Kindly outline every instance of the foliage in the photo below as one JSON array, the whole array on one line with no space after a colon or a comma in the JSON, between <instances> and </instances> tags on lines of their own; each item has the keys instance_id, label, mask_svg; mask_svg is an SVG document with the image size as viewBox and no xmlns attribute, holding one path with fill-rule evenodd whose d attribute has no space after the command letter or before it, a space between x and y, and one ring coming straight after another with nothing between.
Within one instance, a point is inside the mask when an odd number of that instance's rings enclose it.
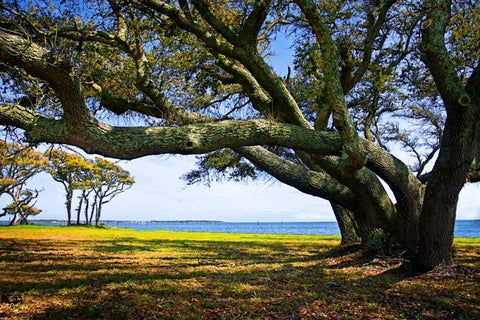
<instances>
[{"instance_id":1,"label":"foliage","mask_svg":"<svg viewBox=\"0 0 480 320\"><path fill-rule=\"evenodd\" d=\"M47 170L54 180L61 183L64 187L66 194L67 224L68 222L69 226L72 222L72 203L73 193L75 189L85 189L92 185L91 184L89 178L89 173L93 168L92 164L81 156L57 149L49 149L45 154L49 161ZM80 215L78 212L77 223L79 223Z\"/></svg>"},{"instance_id":2,"label":"foliage","mask_svg":"<svg viewBox=\"0 0 480 320\"><path fill-rule=\"evenodd\" d=\"M64 151L55 149L51 149L46 152L49 162L48 171L55 181L62 183L66 192L66 201L68 224L71 225L71 215L73 195L75 190L81 190L80 202L77 211L77 224L79 224L82 207L85 204L85 213L91 204L91 212L90 216L86 213L85 222L91 225L95 214L95 224L100 225L101 208L104 204L109 202L117 195L131 187L135 181L126 170L115 164L101 157L96 157L94 161L89 160L81 156ZM90 201L89 197L94 197Z\"/></svg>"},{"instance_id":3,"label":"foliage","mask_svg":"<svg viewBox=\"0 0 480 320\"><path fill-rule=\"evenodd\" d=\"M216 181L220 181L223 179L235 181L247 180L247 178L256 179L257 175L255 168L248 163L238 154L229 149L223 149L218 151L212 152L204 156L198 158L197 164L198 168L191 171L182 176L182 179L186 181L189 186L198 183L203 183L210 186L212 180Z\"/></svg>"},{"instance_id":4,"label":"foliage","mask_svg":"<svg viewBox=\"0 0 480 320\"><path fill-rule=\"evenodd\" d=\"M96 157L93 163L93 167L90 172L89 179L90 187L94 193L94 200L92 204L92 208L95 208L95 223L98 227L100 221L102 206L111 201L114 197L128 189L132 186L135 181L130 175L129 172L112 162L100 157Z\"/></svg>"},{"instance_id":5,"label":"foliage","mask_svg":"<svg viewBox=\"0 0 480 320\"><path fill-rule=\"evenodd\" d=\"M0 214L0 216L10 215L14 216L10 224L12 225L21 224L28 224L28 218L31 216L35 216L41 213L42 210L38 210L35 206L27 204L33 201L37 197L33 193L27 190L22 192L20 196L12 203L3 208L3 213ZM17 215L19 216L17 220Z\"/></svg>"},{"instance_id":6,"label":"foliage","mask_svg":"<svg viewBox=\"0 0 480 320\"><path fill-rule=\"evenodd\" d=\"M12 225L20 223L28 223L28 216L39 214L42 211L34 207L34 201L38 196L39 190L26 189L26 184L29 179L46 168L47 161L42 154L35 151L31 148L14 143L9 143L2 140L0 143L0 196L4 194L10 196L12 203L4 208L0 216L11 215L13 216L10 222Z\"/></svg>"},{"instance_id":7,"label":"foliage","mask_svg":"<svg viewBox=\"0 0 480 320\"><path fill-rule=\"evenodd\" d=\"M14 143L10 143L0 140L0 195L11 192L11 190L17 186L25 184L27 180L44 169L47 163L45 158L39 153L27 147Z\"/></svg>"},{"instance_id":8,"label":"foliage","mask_svg":"<svg viewBox=\"0 0 480 320\"><path fill-rule=\"evenodd\" d=\"M479 239L455 239L455 266L439 268L424 275L412 273L402 259L382 257L367 258L355 247L338 247L339 237L200 233L153 231L136 232L128 229L103 229L84 227L52 227L22 226L11 229L4 228L0 234L0 246L2 257L0 315L8 319L90 319L94 318L111 319L266 319L346 319L432 319L436 318L471 319L480 317L478 302L480 298L478 249L480 245Z\"/></svg>"},{"instance_id":9,"label":"foliage","mask_svg":"<svg viewBox=\"0 0 480 320\"><path fill-rule=\"evenodd\" d=\"M82 188L82 177L81 179L83 173L93 169L93 166L85 159L79 155L56 149L49 149L45 154L49 161L49 166L47 170L55 181L61 182L63 184L67 186L65 187L71 189Z\"/></svg>"}]
</instances>

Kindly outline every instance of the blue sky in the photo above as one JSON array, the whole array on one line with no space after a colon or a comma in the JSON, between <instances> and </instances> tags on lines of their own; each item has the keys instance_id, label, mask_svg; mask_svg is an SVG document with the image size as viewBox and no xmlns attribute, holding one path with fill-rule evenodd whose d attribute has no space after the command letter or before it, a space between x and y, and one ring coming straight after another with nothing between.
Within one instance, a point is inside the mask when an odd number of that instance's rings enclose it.
<instances>
[{"instance_id":1,"label":"blue sky","mask_svg":"<svg viewBox=\"0 0 480 320\"><path fill-rule=\"evenodd\" d=\"M334 221L334 216L327 201L301 193L295 189L275 181L261 181L246 183L242 182L238 183L231 182L215 183L209 188L202 185L188 186L178 177L194 167L195 158L191 156L151 156L129 161L122 161L118 164L131 172L136 181L132 188L121 194L104 206L102 220L217 220L233 222L308 221ZM42 219L66 219L64 187L46 174L40 174L32 180L30 186L44 189L40 194L37 205L43 211L37 218ZM478 186L467 184L460 196L458 215L457 219L480 219L480 199L478 195ZM2 207L8 199L5 197L0 200Z\"/></svg>"},{"instance_id":2,"label":"blue sky","mask_svg":"<svg viewBox=\"0 0 480 320\"><path fill-rule=\"evenodd\" d=\"M246 221L317 221L332 220L334 215L329 212L329 205L326 201L303 194L292 188L278 183L267 182L235 183L213 183L210 188L202 185L188 186L179 177L194 166L195 158L191 156L152 156L130 161L123 161L118 164L128 170L135 178L136 182L132 188L121 194L103 207L103 220L218 220L235 222ZM50 176L43 174L33 179L31 185L45 188L40 194L37 206L44 211L37 217L43 219L65 219L66 215L64 206L65 198L62 185L53 181Z\"/></svg>"}]
</instances>

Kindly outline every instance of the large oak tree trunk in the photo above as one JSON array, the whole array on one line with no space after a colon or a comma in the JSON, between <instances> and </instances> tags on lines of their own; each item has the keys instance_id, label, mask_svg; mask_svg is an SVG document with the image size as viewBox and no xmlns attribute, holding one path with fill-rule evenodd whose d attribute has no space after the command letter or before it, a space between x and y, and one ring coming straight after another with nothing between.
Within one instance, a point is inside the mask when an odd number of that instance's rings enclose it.
<instances>
[{"instance_id":1,"label":"large oak tree trunk","mask_svg":"<svg viewBox=\"0 0 480 320\"><path fill-rule=\"evenodd\" d=\"M449 265L452 261L452 250L454 226L458 194L452 189L447 196L445 193L439 194L434 194L435 190L429 190L423 205L424 207L420 220L419 250L416 261L417 266L421 269L428 270L440 265ZM445 198L450 197L449 201Z\"/></svg>"},{"instance_id":2,"label":"large oak tree trunk","mask_svg":"<svg viewBox=\"0 0 480 320\"><path fill-rule=\"evenodd\" d=\"M346 245L353 244L361 241L361 239L357 232L358 228L354 215L351 211L333 202L330 202L337 221L340 230L341 236L341 244Z\"/></svg>"},{"instance_id":3,"label":"large oak tree trunk","mask_svg":"<svg viewBox=\"0 0 480 320\"><path fill-rule=\"evenodd\" d=\"M405 250L405 256L412 257L416 254L419 240L419 219L421 212L423 203L424 191L424 186L419 184L417 189L408 196L397 198L397 216L394 224L396 240L401 248Z\"/></svg>"},{"instance_id":4,"label":"large oak tree trunk","mask_svg":"<svg viewBox=\"0 0 480 320\"><path fill-rule=\"evenodd\" d=\"M466 181L468 172L475 155L476 145L476 133L478 124L476 106L470 104L469 109L461 109L458 105L456 110L451 111L447 120L441 143L442 147L434 167L428 179L419 226L419 247L415 262L419 269L428 270L440 265L449 265L452 261L452 249L454 225L459 194Z\"/></svg>"},{"instance_id":5,"label":"large oak tree trunk","mask_svg":"<svg viewBox=\"0 0 480 320\"><path fill-rule=\"evenodd\" d=\"M459 193L466 182L468 172L475 155L477 129L480 124L479 119L479 113L480 99L478 95L478 90L480 83L480 71L478 65L474 70L466 83L459 77L445 42L448 22L451 16L452 0L439 0L431 3L431 9L427 14L427 19L421 24L422 40L420 46L422 54L422 59L430 71L447 112L447 117L440 145L440 151L434 167L427 179L427 183L422 211L420 218L419 248L415 262L420 269L430 269L440 265L449 265L452 261L452 248L454 224Z\"/></svg>"}]
</instances>

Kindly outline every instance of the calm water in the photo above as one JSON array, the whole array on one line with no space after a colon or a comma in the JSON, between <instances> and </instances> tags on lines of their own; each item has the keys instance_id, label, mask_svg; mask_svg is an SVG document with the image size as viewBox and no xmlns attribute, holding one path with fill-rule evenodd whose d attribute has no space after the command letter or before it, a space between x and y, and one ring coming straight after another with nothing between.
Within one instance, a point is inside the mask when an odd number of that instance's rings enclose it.
<instances>
[{"instance_id":1,"label":"calm water","mask_svg":"<svg viewBox=\"0 0 480 320\"><path fill-rule=\"evenodd\" d=\"M340 235L336 222L266 222L244 223L234 223L214 221L182 221L178 222L150 221L104 221L109 227L130 228L137 230L160 230L183 231L208 232L235 233L253 233L276 234L298 234L311 235L315 234L328 235ZM480 220L457 220L455 226L455 237L480 237ZM65 225L66 221L50 220L38 220L33 223L44 225ZM6 221L0 221L0 224L6 224Z\"/></svg>"}]
</instances>

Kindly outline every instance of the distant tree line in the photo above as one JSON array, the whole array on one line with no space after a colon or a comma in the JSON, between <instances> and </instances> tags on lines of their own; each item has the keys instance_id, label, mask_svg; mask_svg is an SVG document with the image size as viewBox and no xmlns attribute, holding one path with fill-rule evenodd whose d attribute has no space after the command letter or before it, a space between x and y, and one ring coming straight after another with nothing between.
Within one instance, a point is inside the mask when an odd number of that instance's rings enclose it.
<instances>
[{"instance_id":1,"label":"distant tree line","mask_svg":"<svg viewBox=\"0 0 480 320\"><path fill-rule=\"evenodd\" d=\"M84 223L99 226L103 205L109 202L117 195L130 188L135 181L129 172L112 162L100 157L90 160L79 155L56 149L49 149L43 154L16 143L0 141L0 197L5 195L10 197L12 202L2 209L0 216L11 215L10 225L27 224L30 216L38 215L41 211L34 206L41 190L27 188L27 181L35 175L41 172L48 172L54 180L62 184L65 190L65 203L67 215L67 224L80 224L83 213ZM74 196L75 192L79 193L77 207L73 210Z\"/></svg>"}]
</instances>

